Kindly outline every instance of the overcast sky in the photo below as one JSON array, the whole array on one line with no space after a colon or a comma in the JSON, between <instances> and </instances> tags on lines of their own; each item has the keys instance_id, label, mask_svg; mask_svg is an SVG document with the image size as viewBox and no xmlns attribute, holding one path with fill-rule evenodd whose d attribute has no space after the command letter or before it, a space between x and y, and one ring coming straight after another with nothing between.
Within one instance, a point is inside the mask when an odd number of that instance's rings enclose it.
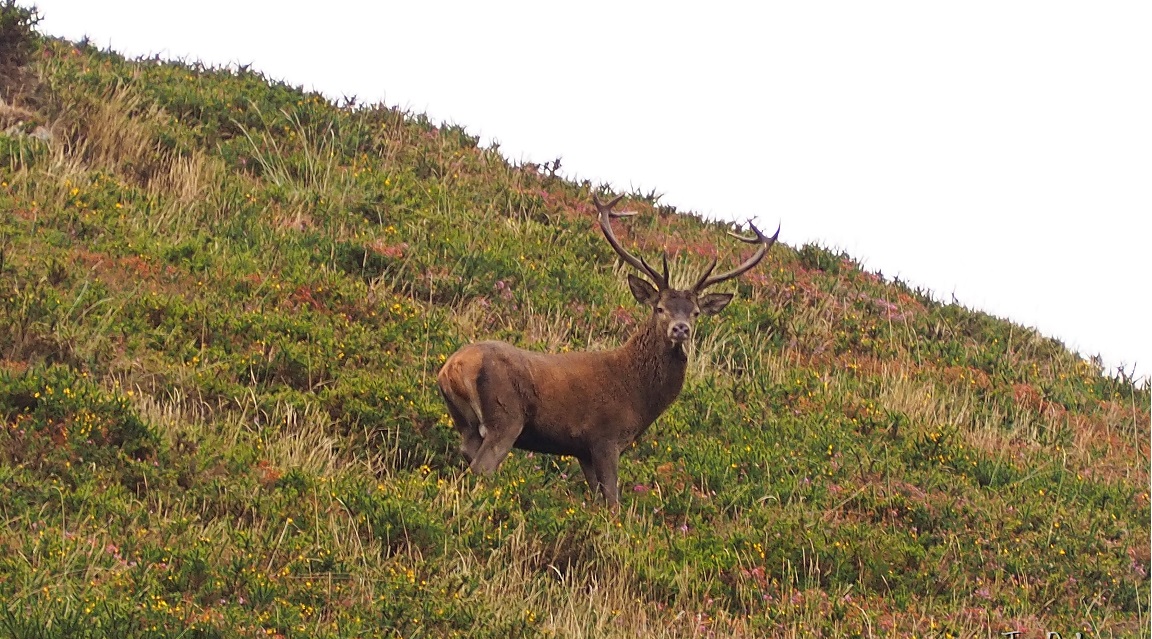
<instances>
[{"instance_id":1,"label":"overcast sky","mask_svg":"<svg viewBox=\"0 0 1152 639\"><path fill-rule=\"evenodd\" d=\"M1108 368L1136 363L1141 376L1152 370L1147 273L1152 201L1152 3L1144 2L649 2L326 2L320 3L37 0L44 33L92 42L130 56L155 54L215 64L250 64L267 75L335 97L357 95L361 103L386 102L466 127L485 144L497 139L510 159L542 162L562 156L566 176L665 194L663 202L714 217L782 224L781 240L797 248L808 241L846 251L870 269L931 289L939 300L952 298L1058 338L1085 356L1101 353Z\"/></svg>"}]
</instances>

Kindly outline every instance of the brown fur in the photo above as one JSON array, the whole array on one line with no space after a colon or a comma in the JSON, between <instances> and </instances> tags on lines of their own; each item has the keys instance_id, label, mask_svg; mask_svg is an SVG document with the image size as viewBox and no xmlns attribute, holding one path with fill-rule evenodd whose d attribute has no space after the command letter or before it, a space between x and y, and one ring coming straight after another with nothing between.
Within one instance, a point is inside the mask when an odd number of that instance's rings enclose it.
<instances>
[{"instance_id":1,"label":"brown fur","mask_svg":"<svg viewBox=\"0 0 1152 639\"><path fill-rule=\"evenodd\" d=\"M467 345L451 356L439 372L438 384L454 423L462 438L461 450L475 473L492 474L512 448L576 457L591 488L600 490L610 506L618 505L618 467L620 454L640 437L681 392L687 364L686 343L691 337L692 324L699 314L716 314L730 302L732 294L701 294L703 288L746 271L762 258L770 243L757 231L762 251L733 272L709 279L710 268L692 289L679 290L668 287L666 265L663 277L619 247L607 223L612 203L605 206L597 202L604 231L610 243L630 263L645 271L658 285L629 274L629 286L636 300L650 307L653 312L622 347L606 351L549 354L527 351L502 342L490 341Z\"/></svg>"}]
</instances>

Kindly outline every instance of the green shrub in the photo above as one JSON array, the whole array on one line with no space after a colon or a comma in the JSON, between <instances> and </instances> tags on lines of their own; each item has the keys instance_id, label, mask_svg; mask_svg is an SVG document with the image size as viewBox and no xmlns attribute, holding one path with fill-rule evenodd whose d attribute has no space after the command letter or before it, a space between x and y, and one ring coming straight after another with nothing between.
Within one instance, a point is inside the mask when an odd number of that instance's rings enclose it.
<instances>
[{"instance_id":1,"label":"green shrub","mask_svg":"<svg viewBox=\"0 0 1152 639\"><path fill-rule=\"evenodd\" d=\"M40 37L33 29L42 19L35 6L27 7L18 5L15 0L4 0L0 5L0 93L6 100L10 100L13 94L20 90L26 80L21 70L27 65L32 54L39 47Z\"/></svg>"}]
</instances>

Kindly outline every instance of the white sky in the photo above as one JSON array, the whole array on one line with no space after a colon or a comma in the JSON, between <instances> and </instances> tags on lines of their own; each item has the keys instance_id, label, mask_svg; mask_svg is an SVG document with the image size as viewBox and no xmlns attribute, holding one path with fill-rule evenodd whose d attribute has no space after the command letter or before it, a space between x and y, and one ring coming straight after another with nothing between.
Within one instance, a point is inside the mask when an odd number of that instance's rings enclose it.
<instances>
[{"instance_id":1,"label":"white sky","mask_svg":"<svg viewBox=\"0 0 1152 639\"><path fill-rule=\"evenodd\" d=\"M248 64L272 77L335 97L357 95L362 104L382 101L465 126L485 143L496 138L509 158L542 162L562 156L565 175L666 194L662 202L713 217L782 222L781 240L798 247L809 241L846 251L869 268L907 281L1058 338L1084 355L1101 354L1108 368L1136 363L1140 376L1152 371L1147 276L1152 190L1152 3L1142 2L693 2L355 2L332 0L323 3L120 0L38 0L44 34L81 38L130 56L152 54L216 64Z\"/></svg>"}]
</instances>

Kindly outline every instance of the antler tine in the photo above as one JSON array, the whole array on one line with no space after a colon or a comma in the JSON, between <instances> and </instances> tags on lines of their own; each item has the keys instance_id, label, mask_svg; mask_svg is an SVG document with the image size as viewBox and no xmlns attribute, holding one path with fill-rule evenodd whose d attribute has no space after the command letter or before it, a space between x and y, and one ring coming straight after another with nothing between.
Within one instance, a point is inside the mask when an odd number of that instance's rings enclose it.
<instances>
[{"instance_id":1,"label":"antler tine","mask_svg":"<svg viewBox=\"0 0 1152 639\"><path fill-rule=\"evenodd\" d=\"M606 210L609 212L612 217L618 217L634 215L635 213L631 212L619 213L612 212L612 208L625 196L622 194L614 198L606 204L600 201L597 195L593 194L592 197L594 203L598 211L602 213Z\"/></svg>"},{"instance_id":2,"label":"antler tine","mask_svg":"<svg viewBox=\"0 0 1152 639\"><path fill-rule=\"evenodd\" d=\"M777 240L780 230L779 224L774 236L766 237L750 220L748 225L756 236L748 237L729 231L729 234L743 242L753 244L759 244L760 247L755 254L739 266L731 271L714 276L710 275L716 264L715 259L702 275L693 288L695 292L699 293L711 286L736 277L756 266L763 258L771 247Z\"/></svg>"},{"instance_id":3,"label":"antler tine","mask_svg":"<svg viewBox=\"0 0 1152 639\"><path fill-rule=\"evenodd\" d=\"M743 242L754 244L759 243L763 241L763 234L749 221L749 226L754 230L755 235L751 237L747 237L731 231L727 234ZM776 234L768 239L774 241L779 231L779 225Z\"/></svg>"},{"instance_id":4,"label":"antler tine","mask_svg":"<svg viewBox=\"0 0 1152 639\"><path fill-rule=\"evenodd\" d=\"M625 250L615 236L610 224L612 218L632 216L635 212L615 213L611 209L624 195L618 196L606 204L602 203L597 196L593 193L593 201L599 213L599 224L608 242L616 252L624 261L645 274L657 285L658 289L663 290L668 287L667 267L665 258L665 275L661 276L649 265L642 258L638 258Z\"/></svg>"}]
</instances>

